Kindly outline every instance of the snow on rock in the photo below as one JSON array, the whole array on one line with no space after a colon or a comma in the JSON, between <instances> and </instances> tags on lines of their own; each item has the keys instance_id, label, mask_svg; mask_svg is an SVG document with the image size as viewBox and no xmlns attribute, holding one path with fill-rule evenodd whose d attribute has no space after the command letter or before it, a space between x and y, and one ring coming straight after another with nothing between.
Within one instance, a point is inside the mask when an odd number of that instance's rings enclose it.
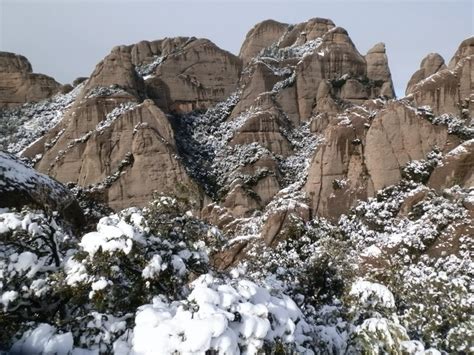
<instances>
[{"instance_id":1,"label":"snow on rock","mask_svg":"<svg viewBox=\"0 0 474 355\"><path fill-rule=\"evenodd\" d=\"M65 112L71 107L78 95L82 91L83 84L76 86L71 92L64 94L58 94L51 98L37 103L28 103L17 108L0 110L0 131L5 134L0 135L0 150L1 147L11 153L18 154L50 130L60 122Z\"/></svg>"},{"instance_id":2,"label":"snow on rock","mask_svg":"<svg viewBox=\"0 0 474 355\"><path fill-rule=\"evenodd\" d=\"M80 223L83 217L82 212L72 194L67 188L55 180L46 175L40 173L25 164L19 159L8 153L0 151L0 207L21 208L25 205L39 206L51 212L58 211L63 214L64 218L75 224Z\"/></svg>"},{"instance_id":3,"label":"snow on rock","mask_svg":"<svg viewBox=\"0 0 474 355\"><path fill-rule=\"evenodd\" d=\"M107 114L104 120L100 121L97 125L95 129L100 133L102 132L108 127L121 115L127 112L132 110L139 105L135 102L131 101L131 102L122 103L118 106L114 108L111 112Z\"/></svg>"}]
</instances>

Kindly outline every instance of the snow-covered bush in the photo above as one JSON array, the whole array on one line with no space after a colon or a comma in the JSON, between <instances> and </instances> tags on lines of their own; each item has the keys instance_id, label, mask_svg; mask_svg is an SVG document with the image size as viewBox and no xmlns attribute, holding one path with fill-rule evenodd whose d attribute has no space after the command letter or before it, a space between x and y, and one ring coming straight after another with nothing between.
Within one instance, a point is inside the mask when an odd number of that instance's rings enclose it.
<instances>
[{"instance_id":1,"label":"snow-covered bush","mask_svg":"<svg viewBox=\"0 0 474 355\"><path fill-rule=\"evenodd\" d=\"M40 211L25 210L18 212L0 209L0 327L2 331L0 335L0 346L8 343L13 335L23 326L23 322L39 320L56 317L58 313L62 312L62 295L57 292L61 286L57 274L60 270L62 262L69 252L75 241L54 216L48 216Z\"/></svg>"},{"instance_id":2,"label":"snow-covered bush","mask_svg":"<svg viewBox=\"0 0 474 355\"><path fill-rule=\"evenodd\" d=\"M161 297L155 297L152 303L143 306L138 309L130 345L134 352L144 354L153 354L158 348L164 353L204 353L208 351L214 351L220 354L237 354L241 352L251 354L264 350L271 351L278 347L303 353L313 353L304 346L311 338L307 335L311 328L305 321L301 312L291 299L281 294L273 295L266 289L250 281L240 279L236 280L220 279L207 274L200 277L191 284L192 291L185 300L169 303Z\"/></svg>"},{"instance_id":3,"label":"snow-covered bush","mask_svg":"<svg viewBox=\"0 0 474 355\"><path fill-rule=\"evenodd\" d=\"M432 172L436 166L441 162L442 155L437 148L427 155L427 159L423 160L415 160L408 162L406 166L402 169L401 174L404 179L417 183L421 183L426 184Z\"/></svg>"},{"instance_id":4,"label":"snow-covered bush","mask_svg":"<svg viewBox=\"0 0 474 355\"><path fill-rule=\"evenodd\" d=\"M153 294L162 294L172 299L182 297L187 283L194 277L207 271L208 260L204 243L199 241L199 237L207 233L207 226L188 215L180 215L176 200L172 198L162 197L143 212L137 209L129 209L101 219L97 226L97 232L92 232L83 236L77 253L65 262L66 282L72 289L76 297L81 294L84 299L88 298L98 312L111 312L117 315L122 315L133 310L140 305L149 302Z\"/></svg>"},{"instance_id":5,"label":"snow-covered bush","mask_svg":"<svg viewBox=\"0 0 474 355\"><path fill-rule=\"evenodd\" d=\"M78 239L69 236L54 219L40 212L0 210L0 273L2 309L0 315L0 324L3 330L0 347L14 352L70 354L91 351L103 353L154 353L158 347L165 352L198 352L243 353L254 354L261 351L290 351L312 353L312 328L295 302L281 291L264 282L257 283L241 276L235 278L211 272L207 255L220 246L220 231L193 217L185 202L172 197L159 196L145 209L132 208L101 218L97 225L97 231L87 233Z\"/></svg>"}]
</instances>

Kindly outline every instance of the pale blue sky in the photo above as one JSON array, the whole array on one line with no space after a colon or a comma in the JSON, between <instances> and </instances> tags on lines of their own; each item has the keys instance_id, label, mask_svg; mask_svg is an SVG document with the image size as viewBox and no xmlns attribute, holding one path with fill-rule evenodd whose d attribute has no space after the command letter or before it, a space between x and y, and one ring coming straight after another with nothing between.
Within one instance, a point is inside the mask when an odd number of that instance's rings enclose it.
<instances>
[{"instance_id":1,"label":"pale blue sky","mask_svg":"<svg viewBox=\"0 0 474 355\"><path fill-rule=\"evenodd\" d=\"M404 93L406 83L424 56L430 52L438 52L448 61L462 40L473 35L473 0L417 1L272 1L268 0L244 1L218 0L212 1L113 1L109 0L93 1L64 0L60 1L20 0L0 0L0 50L20 53L29 58L35 71L51 75L64 84L79 76L89 76L97 62L107 54L114 45L129 44L145 39L149 40L181 35L209 38L222 48L237 54L246 33L255 23L269 18L288 23L298 23L313 17L326 17L347 30L362 55L377 42L385 42L396 90L399 96Z\"/></svg>"}]
</instances>

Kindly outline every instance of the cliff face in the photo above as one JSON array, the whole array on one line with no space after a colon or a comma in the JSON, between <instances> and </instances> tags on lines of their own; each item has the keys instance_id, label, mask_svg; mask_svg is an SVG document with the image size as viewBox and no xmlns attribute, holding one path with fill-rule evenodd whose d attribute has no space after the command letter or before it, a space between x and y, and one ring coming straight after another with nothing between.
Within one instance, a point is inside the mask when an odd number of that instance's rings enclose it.
<instances>
[{"instance_id":1,"label":"cliff face","mask_svg":"<svg viewBox=\"0 0 474 355\"><path fill-rule=\"evenodd\" d=\"M403 180L405 167L415 161L424 161L434 154L442 154L444 163L434 167L429 183L434 188L448 187L455 183L465 187L472 183L470 145L454 158L449 152L472 138L473 46L471 37L462 43L447 67L439 54L429 54L409 81L405 97L396 101L384 43L378 43L364 55L359 52L345 30L327 19L315 18L296 25L289 25L270 20L257 24L246 36L238 57L224 51L208 40L191 37L169 38L116 47L98 64L88 79L76 82L72 93L57 95L41 108L27 103L28 119L37 122L54 113L57 122L41 134L28 131L24 122L13 134L20 137L31 137L29 144L16 145L14 151L33 159L38 170L64 182L73 182L100 192L102 200L115 209L145 205L154 192L191 196L197 212L208 220L237 235L251 225L257 225L251 233L260 233L269 245L281 233L292 216L305 219L321 216L335 221L358 201L372 197L380 190ZM2 54L1 73L16 80L4 81L14 89L4 91L0 98L7 105L48 97L60 87L51 79L36 96L29 62L21 56ZM12 99L19 86L26 88L20 99ZM6 110L3 117L13 117L15 112Z\"/></svg>"}]
</instances>

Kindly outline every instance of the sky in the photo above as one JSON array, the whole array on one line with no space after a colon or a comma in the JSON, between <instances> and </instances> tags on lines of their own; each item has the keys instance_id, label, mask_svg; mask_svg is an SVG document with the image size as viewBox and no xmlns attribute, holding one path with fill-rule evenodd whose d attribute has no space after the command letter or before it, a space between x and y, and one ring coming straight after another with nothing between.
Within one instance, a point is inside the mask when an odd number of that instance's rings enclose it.
<instances>
[{"instance_id":1,"label":"sky","mask_svg":"<svg viewBox=\"0 0 474 355\"><path fill-rule=\"evenodd\" d=\"M331 18L337 25L346 29L361 54L365 54L375 43L385 42L395 88L398 96L403 96L407 81L418 68L423 57L432 52L440 53L448 62L463 39L470 37L474 32L474 0L413 1L405 0L393 1L383 0L349 1L334 0L319 1L245 0L241 1L223 0L206 1L190 0L161 1L63 0L0 0L0 50L18 53L27 57L33 65L34 71L52 76L61 83L68 83L80 76L89 76L98 62L116 45L176 36L193 36L207 38L226 50L237 55L246 34L256 23L269 18L286 23L299 23L314 17Z\"/></svg>"}]
</instances>

